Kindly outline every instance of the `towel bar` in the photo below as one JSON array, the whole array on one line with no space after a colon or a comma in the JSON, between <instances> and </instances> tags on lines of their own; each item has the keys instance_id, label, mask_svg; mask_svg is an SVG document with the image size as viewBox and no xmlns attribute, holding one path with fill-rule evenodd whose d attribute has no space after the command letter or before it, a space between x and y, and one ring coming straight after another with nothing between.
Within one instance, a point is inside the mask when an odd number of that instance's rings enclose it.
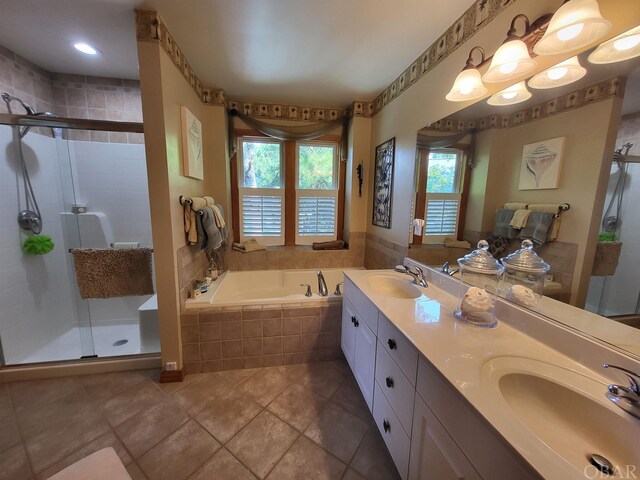
<instances>
[{"instance_id":1,"label":"towel bar","mask_svg":"<svg viewBox=\"0 0 640 480\"><path fill-rule=\"evenodd\" d=\"M179 198L179 202L181 205L188 204L192 204L192 200L186 198L182 195L181 194ZM201 216L204 214L203 211L199 210L201 211L197 211L197 214Z\"/></svg>"}]
</instances>

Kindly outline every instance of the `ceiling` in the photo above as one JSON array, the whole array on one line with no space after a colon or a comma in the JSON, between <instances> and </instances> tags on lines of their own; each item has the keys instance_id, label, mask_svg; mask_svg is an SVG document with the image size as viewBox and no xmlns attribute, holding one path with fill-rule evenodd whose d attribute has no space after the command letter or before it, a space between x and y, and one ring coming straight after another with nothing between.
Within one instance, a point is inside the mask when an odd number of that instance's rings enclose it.
<instances>
[{"instance_id":1,"label":"ceiling","mask_svg":"<svg viewBox=\"0 0 640 480\"><path fill-rule=\"evenodd\" d=\"M195 70L205 85L224 89L235 100L293 103L330 107L344 107L354 100L371 101L452 24L472 4L472 0L115 0L0 0L2 15L1 44L49 71L137 79L138 71L133 8L142 8L158 11ZM104 52L98 57L81 56L70 47L70 42L86 41Z\"/></svg>"}]
</instances>

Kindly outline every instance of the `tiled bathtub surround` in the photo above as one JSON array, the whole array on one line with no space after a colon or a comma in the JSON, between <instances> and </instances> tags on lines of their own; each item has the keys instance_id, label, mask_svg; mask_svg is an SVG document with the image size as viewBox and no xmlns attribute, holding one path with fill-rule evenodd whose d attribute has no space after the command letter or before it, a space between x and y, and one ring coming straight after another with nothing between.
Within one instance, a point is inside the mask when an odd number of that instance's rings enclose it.
<instances>
[{"instance_id":1,"label":"tiled bathtub surround","mask_svg":"<svg viewBox=\"0 0 640 480\"><path fill-rule=\"evenodd\" d=\"M228 270L235 271L259 270L294 269L323 268L351 268L364 266L365 238L365 232L351 232L349 238L349 248L342 250L313 250L309 247L271 247L264 251L243 253L232 250L227 251L225 259Z\"/></svg>"},{"instance_id":2,"label":"tiled bathtub surround","mask_svg":"<svg viewBox=\"0 0 640 480\"><path fill-rule=\"evenodd\" d=\"M203 277L208 264L208 260L204 252L196 246L183 245L177 252L178 274L180 293L180 301L182 306L189 296L189 293L192 289L193 281Z\"/></svg>"},{"instance_id":3,"label":"tiled bathtub surround","mask_svg":"<svg viewBox=\"0 0 640 480\"><path fill-rule=\"evenodd\" d=\"M342 301L336 301L298 304L210 308L181 314L181 331L184 366L186 373L212 372L224 370L334 360L340 356L340 325Z\"/></svg>"},{"instance_id":4,"label":"tiled bathtub surround","mask_svg":"<svg viewBox=\"0 0 640 480\"><path fill-rule=\"evenodd\" d=\"M408 252L407 246L394 243L371 233L366 233L366 240L364 266L368 269L381 269L394 268L395 265L402 264Z\"/></svg>"},{"instance_id":5,"label":"tiled bathtub surround","mask_svg":"<svg viewBox=\"0 0 640 480\"><path fill-rule=\"evenodd\" d=\"M142 116L139 81L112 78L52 73L32 63L10 50L0 46L0 91L19 97L38 112L49 111L59 116L103 120L141 122ZM67 139L117 143L143 143L143 135L138 133L70 131ZM7 109L4 102L0 102L0 113L6 113ZM49 129L39 129L39 133L50 135ZM15 113L25 113L18 109L14 109Z\"/></svg>"}]
</instances>

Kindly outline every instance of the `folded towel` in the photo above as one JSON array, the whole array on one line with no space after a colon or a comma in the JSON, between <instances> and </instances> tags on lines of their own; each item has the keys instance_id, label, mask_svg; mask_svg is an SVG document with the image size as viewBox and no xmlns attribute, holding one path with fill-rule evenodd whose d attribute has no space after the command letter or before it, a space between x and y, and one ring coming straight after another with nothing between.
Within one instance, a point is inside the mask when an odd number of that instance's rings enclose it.
<instances>
[{"instance_id":1,"label":"folded towel","mask_svg":"<svg viewBox=\"0 0 640 480\"><path fill-rule=\"evenodd\" d=\"M517 236L516 230L511 227L510 224L514 214L514 210L506 209L499 209L496 213L496 224L494 230L494 235L498 237L511 239Z\"/></svg>"},{"instance_id":2,"label":"folded towel","mask_svg":"<svg viewBox=\"0 0 640 480\"><path fill-rule=\"evenodd\" d=\"M530 239L538 246L540 246L547 242L549 236L550 228L554 218L553 214L545 212L531 212L531 213L526 224L522 229L519 236L524 239Z\"/></svg>"},{"instance_id":3,"label":"folded towel","mask_svg":"<svg viewBox=\"0 0 640 480\"><path fill-rule=\"evenodd\" d=\"M266 250L266 246L258 243L256 239L251 239L244 242L238 243L233 243L232 248L234 250L239 251L243 253L248 253L256 251Z\"/></svg>"},{"instance_id":4,"label":"folded towel","mask_svg":"<svg viewBox=\"0 0 640 480\"><path fill-rule=\"evenodd\" d=\"M206 206L211 206L215 204L215 201L213 197L207 196L206 196L201 197L205 200L206 204Z\"/></svg>"},{"instance_id":5,"label":"folded towel","mask_svg":"<svg viewBox=\"0 0 640 480\"><path fill-rule=\"evenodd\" d=\"M81 298L108 298L130 296L150 295L154 293L152 278L152 250L148 248L131 249L72 249L76 278Z\"/></svg>"},{"instance_id":6,"label":"folded towel","mask_svg":"<svg viewBox=\"0 0 640 480\"><path fill-rule=\"evenodd\" d=\"M336 241L314 242L312 244L312 250L339 250L344 248L345 244L344 240L334 240Z\"/></svg>"},{"instance_id":7,"label":"folded towel","mask_svg":"<svg viewBox=\"0 0 640 480\"><path fill-rule=\"evenodd\" d=\"M471 248L471 244L467 241L462 240L458 240L454 238L449 237L445 237L443 242L445 246L445 247L452 248L460 248L469 249Z\"/></svg>"},{"instance_id":8,"label":"folded towel","mask_svg":"<svg viewBox=\"0 0 640 480\"><path fill-rule=\"evenodd\" d=\"M206 201L204 198L200 197L192 197L190 198L191 202L191 209L197 212L203 210L207 205Z\"/></svg>"},{"instance_id":9,"label":"folded towel","mask_svg":"<svg viewBox=\"0 0 640 480\"><path fill-rule=\"evenodd\" d=\"M561 222L561 217L559 216L554 216L554 217L549 233L548 240L551 242L556 241L558 236Z\"/></svg>"},{"instance_id":10,"label":"folded towel","mask_svg":"<svg viewBox=\"0 0 640 480\"><path fill-rule=\"evenodd\" d=\"M524 209L516 210L510 223L510 226L516 229L522 229L527 223L529 217L532 212L529 210Z\"/></svg>"},{"instance_id":11,"label":"folded towel","mask_svg":"<svg viewBox=\"0 0 640 480\"><path fill-rule=\"evenodd\" d=\"M222 211L222 207L219 205L210 205L210 207L213 211L216 223L216 225L220 228L222 228L226 226L226 224L223 217Z\"/></svg>"},{"instance_id":12,"label":"folded towel","mask_svg":"<svg viewBox=\"0 0 640 480\"><path fill-rule=\"evenodd\" d=\"M561 204L530 204L527 208L532 211L537 211L549 213L553 214L557 214L560 210Z\"/></svg>"},{"instance_id":13,"label":"folded towel","mask_svg":"<svg viewBox=\"0 0 640 480\"><path fill-rule=\"evenodd\" d=\"M515 210L526 209L527 207L527 203L522 203L510 202L504 204L504 208L510 210Z\"/></svg>"},{"instance_id":14,"label":"folded towel","mask_svg":"<svg viewBox=\"0 0 640 480\"><path fill-rule=\"evenodd\" d=\"M207 234L204 228L202 223L203 215L198 214L196 219L197 239L197 244L200 248L202 250L206 249L207 243Z\"/></svg>"},{"instance_id":15,"label":"folded towel","mask_svg":"<svg viewBox=\"0 0 640 480\"><path fill-rule=\"evenodd\" d=\"M195 245L198 241L197 229L196 224L196 213L186 201L183 206L184 218L184 230L187 235L187 243L191 245Z\"/></svg>"}]
</instances>

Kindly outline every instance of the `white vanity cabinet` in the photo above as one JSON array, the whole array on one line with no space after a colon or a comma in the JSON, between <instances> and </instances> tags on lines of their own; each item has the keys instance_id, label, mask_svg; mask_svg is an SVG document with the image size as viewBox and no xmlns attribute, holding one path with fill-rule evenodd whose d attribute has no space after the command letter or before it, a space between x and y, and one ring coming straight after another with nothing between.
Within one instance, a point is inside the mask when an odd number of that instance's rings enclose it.
<instances>
[{"instance_id":1,"label":"white vanity cabinet","mask_svg":"<svg viewBox=\"0 0 640 480\"><path fill-rule=\"evenodd\" d=\"M376 356L376 344L377 316L378 312L375 307L349 280L345 278L345 291L343 301L342 326L341 330L342 334L341 343L342 349L370 410L373 410L375 362Z\"/></svg>"}]
</instances>

